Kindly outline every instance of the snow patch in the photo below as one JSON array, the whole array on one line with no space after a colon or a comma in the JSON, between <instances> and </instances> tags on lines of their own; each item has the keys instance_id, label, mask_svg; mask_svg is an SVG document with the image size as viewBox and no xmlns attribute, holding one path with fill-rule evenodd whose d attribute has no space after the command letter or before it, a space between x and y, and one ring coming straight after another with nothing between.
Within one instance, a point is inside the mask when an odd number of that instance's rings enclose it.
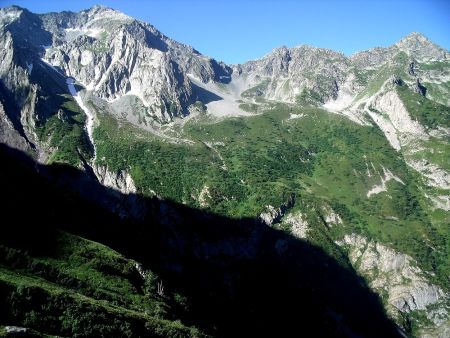
<instances>
[{"instance_id":1,"label":"snow patch","mask_svg":"<svg viewBox=\"0 0 450 338\"><path fill-rule=\"evenodd\" d=\"M73 78L70 77L66 79L66 82L70 93L75 100L79 106L85 113L87 117L86 129L87 129L88 136L92 145L94 149L94 157L93 161L95 161L96 157L96 149L93 136L94 114L87 108L82 99L78 94L75 88L74 83L75 82Z\"/></svg>"},{"instance_id":2,"label":"snow patch","mask_svg":"<svg viewBox=\"0 0 450 338\"><path fill-rule=\"evenodd\" d=\"M93 62L94 58L92 51L88 50L84 50L81 54L81 65L85 66Z\"/></svg>"},{"instance_id":3,"label":"snow patch","mask_svg":"<svg viewBox=\"0 0 450 338\"><path fill-rule=\"evenodd\" d=\"M77 103L82 110L83 110L87 117L86 128L90 141L94 149L94 155L93 162L96 158L96 148L93 137L94 114L85 106L83 100L78 94L76 90L74 85L75 81L74 78L70 77L66 78L66 76L63 74L50 63L41 57L41 61L57 73L65 78L68 89L71 95Z\"/></svg>"},{"instance_id":4,"label":"snow patch","mask_svg":"<svg viewBox=\"0 0 450 338\"><path fill-rule=\"evenodd\" d=\"M92 37L98 39L100 36L104 31L104 30L97 28L87 28L89 29L83 28L67 28L64 30L66 34L72 37L72 39L76 38L77 36L84 35Z\"/></svg>"}]
</instances>

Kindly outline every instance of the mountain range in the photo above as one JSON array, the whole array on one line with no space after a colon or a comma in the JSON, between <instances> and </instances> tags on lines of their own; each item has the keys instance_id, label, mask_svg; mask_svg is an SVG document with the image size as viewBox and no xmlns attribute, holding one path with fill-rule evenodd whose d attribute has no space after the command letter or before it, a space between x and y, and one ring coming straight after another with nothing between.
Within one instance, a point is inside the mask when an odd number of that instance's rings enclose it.
<instances>
[{"instance_id":1,"label":"mountain range","mask_svg":"<svg viewBox=\"0 0 450 338\"><path fill-rule=\"evenodd\" d=\"M304 45L292 48L280 47L259 59L229 66L168 37L149 24L102 5L79 12L35 14L21 7L0 8L0 101L0 139L5 167L0 178L4 195L11 200L3 205L4 233L0 248L5 253L0 263L0 304L8 311L0 314L0 330L24 329L36 335L101 336L209 336L272 335L449 337L450 325L450 53L419 33L411 33L390 47L367 50L348 56L331 50ZM51 244L43 252L32 238Z\"/></svg>"}]
</instances>

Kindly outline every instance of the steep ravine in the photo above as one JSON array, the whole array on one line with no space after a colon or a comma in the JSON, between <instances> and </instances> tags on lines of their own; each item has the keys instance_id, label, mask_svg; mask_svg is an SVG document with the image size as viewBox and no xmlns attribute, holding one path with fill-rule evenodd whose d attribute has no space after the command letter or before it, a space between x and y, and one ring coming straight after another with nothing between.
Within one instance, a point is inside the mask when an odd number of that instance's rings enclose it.
<instances>
[{"instance_id":1,"label":"steep ravine","mask_svg":"<svg viewBox=\"0 0 450 338\"><path fill-rule=\"evenodd\" d=\"M75 82L73 78L70 77L66 79L66 82L70 93L77 103L78 105L83 111L86 115L86 128L89 139L94 150L94 156L92 160L94 163L96 159L96 148L93 136L94 120L94 114L87 108L82 99L76 90L74 84Z\"/></svg>"}]
</instances>

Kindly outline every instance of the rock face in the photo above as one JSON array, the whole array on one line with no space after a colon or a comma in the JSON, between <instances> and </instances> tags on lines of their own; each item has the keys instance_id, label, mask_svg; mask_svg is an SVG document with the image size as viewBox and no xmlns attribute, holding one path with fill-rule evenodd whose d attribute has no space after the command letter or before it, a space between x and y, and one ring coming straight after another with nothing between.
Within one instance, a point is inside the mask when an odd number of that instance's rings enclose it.
<instances>
[{"instance_id":1,"label":"rock face","mask_svg":"<svg viewBox=\"0 0 450 338\"><path fill-rule=\"evenodd\" d=\"M285 217L284 216L283 223L284 223L290 226L291 232L295 237L303 239L307 237L307 233L309 228L308 225L309 225L307 221L304 216L299 212L295 212L297 213L291 213Z\"/></svg>"},{"instance_id":2,"label":"rock face","mask_svg":"<svg viewBox=\"0 0 450 338\"><path fill-rule=\"evenodd\" d=\"M71 18L59 19L50 14L44 16L45 27L51 27L58 38L44 56L49 62L61 68L65 74L72 76L101 98L111 101L126 95L136 95L147 109L149 115L161 121L168 121L175 117L187 114L187 106L195 101L196 95L186 75L190 73L205 82L216 80L220 81L228 76L229 68L209 58L202 56L191 47L176 42L163 35L152 26L136 20L109 8L98 6L76 14L71 13Z\"/></svg>"},{"instance_id":3,"label":"rock face","mask_svg":"<svg viewBox=\"0 0 450 338\"><path fill-rule=\"evenodd\" d=\"M329 227L336 226L343 224L343 221L340 215L333 210L330 206L324 206L322 209L323 214L323 218L325 222Z\"/></svg>"},{"instance_id":4,"label":"rock face","mask_svg":"<svg viewBox=\"0 0 450 338\"><path fill-rule=\"evenodd\" d=\"M396 317L396 311L407 313L417 310L427 310L433 307L439 315L433 315L432 312L428 312L429 318L435 326L445 325L449 317L445 302L449 300L449 295L445 293L442 289L428 281L430 277L417 267L417 263L409 256L395 251L385 246L355 234L351 235L347 235L340 241L336 244L348 248L350 261L355 267L369 282L371 287L380 294L387 294L388 308L392 316Z\"/></svg>"},{"instance_id":5,"label":"rock face","mask_svg":"<svg viewBox=\"0 0 450 338\"><path fill-rule=\"evenodd\" d=\"M5 113L3 105L0 102L0 143L4 143L7 144L13 148L21 150L25 152L30 151L30 145L23 136L22 137L14 127L14 126Z\"/></svg>"},{"instance_id":6,"label":"rock face","mask_svg":"<svg viewBox=\"0 0 450 338\"><path fill-rule=\"evenodd\" d=\"M386 168L382 167L383 172L383 176L380 177L381 181L381 183L382 184L373 186L367 193L367 197L372 197L370 196L375 195L381 192L387 191L386 183L392 180L396 181L404 185L404 182L399 178L393 174L392 173L389 169L384 169Z\"/></svg>"},{"instance_id":7,"label":"rock face","mask_svg":"<svg viewBox=\"0 0 450 338\"><path fill-rule=\"evenodd\" d=\"M28 332L29 331L28 329L24 327L12 326L6 326L5 329L5 333L6 331L7 335L14 336L25 336Z\"/></svg>"},{"instance_id":8,"label":"rock face","mask_svg":"<svg viewBox=\"0 0 450 338\"><path fill-rule=\"evenodd\" d=\"M295 102L304 91L312 91L318 94L317 98L322 103L337 98L340 86L344 84L349 75L350 63L344 55L330 50L311 47L303 45L295 48L280 47L259 60L249 62L234 67L233 81L244 81L249 89L258 86L257 91L258 95L268 99L289 102Z\"/></svg>"},{"instance_id":9,"label":"rock face","mask_svg":"<svg viewBox=\"0 0 450 338\"><path fill-rule=\"evenodd\" d=\"M423 127L416 121L411 118L402 101L394 90L389 90L387 89L385 93L376 96L372 102L372 107L387 114L389 119L396 131L403 134L412 134L412 137L427 137ZM408 141L405 139L400 139L401 144Z\"/></svg>"},{"instance_id":10,"label":"rock face","mask_svg":"<svg viewBox=\"0 0 450 338\"><path fill-rule=\"evenodd\" d=\"M423 96L426 96L427 89L421 84L419 78L417 78L415 83L412 89L413 89L413 91Z\"/></svg>"},{"instance_id":11,"label":"rock face","mask_svg":"<svg viewBox=\"0 0 450 338\"><path fill-rule=\"evenodd\" d=\"M375 48L367 51L363 51L350 56L351 62L359 67L368 68L375 68L393 59L394 56L400 52L404 52L410 60L414 60L420 62L449 60L450 56L448 51L436 45L423 35L417 32L413 32L402 39L391 47L383 48Z\"/></svg>"},{"instance_id":12,"label":"rock face","mask_svg":"<svg viewBox=\"0 0 450 338\"><path fill-rule=\"evenodd\" d=\"M211 196L209 188L207 185L204 185L204 186L200 192L198 198L199 205L202 207L207 207L211 198Z\"/></svg>"},{"instance_id":13,"label":"rock face","mask_svg":"<svg viewBox=\"0 0 450 338\"><path fill-rule=\"evenodd\" d=\"M397 49L404 52L409 56L413 58L418 61L424 62L429 61L439 61L448 60L450 57L450 53L446 50L441 48L432 42L422 34L415 32L413 32L401 40L393 46L393 49Z\"/></svg>"},{"instance_id":14,"label":"rock face","mask_svg":"<svg viewBox=\"0 0 450 338\"><path fill-rule=\"evenodd\" d=\"M423 158L422 160L413 160L407 161L408 165L410 166L418 172L422 174L428 186L437 188L450 190L450 173L434 164L433 164Z\"/></svg>"},{"instance_id":15,"label":"rock face","mask_svg":"<svg viewBox=\"0 0 450 338\"><path fill-rule=\"evenodd\" d=\"M120 171L116 173L109 171L107 167L101 166L96 164L93 168L96 176L101 184L105 186L116 190L126 195L131 194L136 194L137 190L133 180L129 173L125 171Z\"/></svg>"},{"instance_id":16,"label":"rock face","mask_svg":"<svg viewBox=\"0 0 450 338\"><path fill-rule=\"evenodd\" d=\"M68 12L37 15L18 7L5 8L0 14L1 26L0 37L5 47L0 56L2 62L0 73L4 85L9 89L28 86L28 77L36 63L42 63L41 58L57 68L63 75L72 77L82 84L97 97L111 102L127 95L133 95L137 97L149 116L161 122L165 122L188 113L188 106L198 98L186 74L192 74L203 82L213 81L224 82L229 81L231 69L225 65L202 55L189 46L177 42L163 35L151 25L141 22L112 9L100 6L96 6L88 10L77 13ZM25 99L27 95L15 98L19 103ZM28 32L27 38L23 35Z\"/></svg>"},{"instance_id":17,"label":"rock face","mask_svg":"<svg viewBox=\"0 0 450 338\"><path fill-rule=\"evenodd\" d=\"M96 180L104 187L109 188L103 199L99 201L103 206L113 211L122 217L128 218L143 219L147 211L145 201L139 194L136 186L130 174L125 170L121 170L117 172L111 171L105 166L94 164L92 166L92 170Z\"/></svg>"},{"instance_id":18,"label":"rock face","mask_svg":"<svg viewBox=\"0 0 450 338\"><path fill-rule=\"evenodd\" d=\"M264 223L269 226L271 226L276 223L280 222L280 221L286 213L286 211L293 207L295 203L295 195L291 195L286 202L287 203L282 204L280 207L276 208L270 205L267 205L264 212L263 212L259 215L259 219Z\"/></svg>"}]
</instances>

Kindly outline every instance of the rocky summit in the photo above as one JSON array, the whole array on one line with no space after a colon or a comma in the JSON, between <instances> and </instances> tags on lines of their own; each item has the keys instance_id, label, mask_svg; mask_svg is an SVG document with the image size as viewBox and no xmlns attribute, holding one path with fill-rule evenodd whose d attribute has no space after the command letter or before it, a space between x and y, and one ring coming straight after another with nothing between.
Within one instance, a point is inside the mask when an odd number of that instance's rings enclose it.
<instances>
[{"instance_id":1,"label":"rocky summit","mask_svg":"<svg viewBox=\"0 0 450 338\"><path fill-rule=\"evenodd\" d=\"M305 45L277 48L260 59L229 66L168 37L151 25L107 7L95 6L85 11L36 14L18 6L0 8L0 117L2 217L0 240L0 336L17 334L75 336L234 337L238 336L417 337L450 337L450 53L419 33L411 33L391 46L371 49L347 56L339 52Z\"/></svg>"}]
</instances>

